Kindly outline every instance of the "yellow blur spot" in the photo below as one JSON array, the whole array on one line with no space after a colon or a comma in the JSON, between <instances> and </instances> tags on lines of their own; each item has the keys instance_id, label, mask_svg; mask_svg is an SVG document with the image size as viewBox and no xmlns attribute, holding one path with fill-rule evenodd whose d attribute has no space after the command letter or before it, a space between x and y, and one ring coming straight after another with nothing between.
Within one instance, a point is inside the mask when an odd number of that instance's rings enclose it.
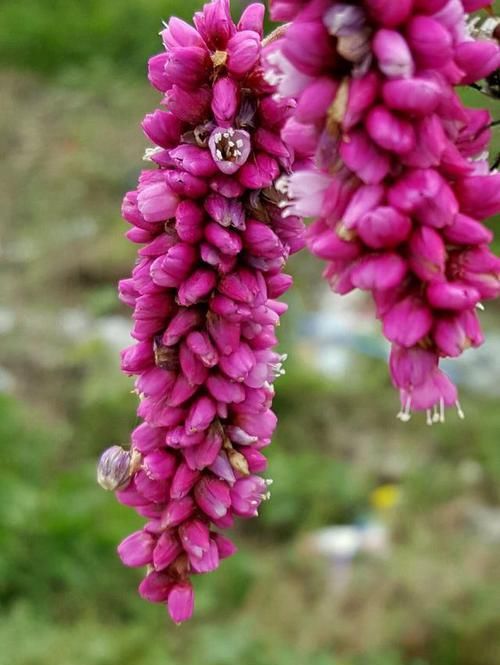
<instances>
[{"instance_id":1,"label":"yellow blur spot","mask_svg":"<svg viewBox=\"0 0 500 665\"><path fill-rule=\"evenodd\" d=\"M399 502L401 494L400 488L396 485L387 483L379 486L370 494L370 503L376 510L385 511L391 509Z\"/></svg>"}]
</instances>

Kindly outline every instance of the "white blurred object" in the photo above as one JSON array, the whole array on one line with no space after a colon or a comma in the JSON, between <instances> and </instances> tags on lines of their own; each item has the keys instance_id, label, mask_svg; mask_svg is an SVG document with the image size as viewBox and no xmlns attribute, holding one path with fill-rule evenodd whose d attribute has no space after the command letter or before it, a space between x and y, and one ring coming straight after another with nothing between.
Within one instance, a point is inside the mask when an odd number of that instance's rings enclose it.
<instances>
[{"instance_id":1,"label":"white blurred object","mask_svg":"<svg viewBox=\"0 0 500 665\"><path fill-rule=\"evenodd\" d=\"M359 553L365 553L385 558L390 552L388 527L375 519L364 524L358 525L342 525L327 527L312 533L309 540L312 551L326 558L331 566L331 587L334 593L340 593L348 586L352 572L352 562Z\"/></svg>"}]
</instances>

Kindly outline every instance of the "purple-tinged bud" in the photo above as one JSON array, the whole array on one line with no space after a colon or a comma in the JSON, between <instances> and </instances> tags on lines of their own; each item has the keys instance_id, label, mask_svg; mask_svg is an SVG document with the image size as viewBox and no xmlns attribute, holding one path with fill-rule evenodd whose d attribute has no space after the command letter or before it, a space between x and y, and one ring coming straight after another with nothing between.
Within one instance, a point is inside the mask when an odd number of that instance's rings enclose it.
<instances>
[{"instance_id":1,"label":"purple-tinged bud","mask_svg":"<svg viewBox=\"0 0 500 665\"><path fill-rule=\"evenodd\" d=\"M415 132L411 123L404 120L392 113L383 106L379 105L371 109L366 118L366 128L370 137L377 145L386 150L399 154L407 153L414 149L416 142Z\"/></svg>"},{"instance_id":2,"label":"purple-tinged bud","mask_svg":"<svg viewBox=\"0 0 500 665\"><path fill-rule=\"evenodd\" d=\"M220 451L214 461L209 467L210 471L218 478L226 482L230 485L234 484L236 477L233 468L230 463L226 453L224 451Z\"/></svg>"},{"instance_id":3,"label":"purple-tinged bud","mask_svg":"<svg viewBox=\"0 0 500 665\"><path fill-rule=\"evenodd\" d=\"M487 218L496 214L500 213L500 173L495 173L490 175L466 177L458 182L455 191L457 197L460 203L461 212L476 218Z\"/></svg>"},{"instance_id":4,"label":"purple-tinged bud","mask_svg":"<svg viewBox=\"0 0 500 665\"><path fill-rule=\"evenodd\" d=\"M234 123L240 104L240 90L235 81L228 77L223 77L216 81L213 88L213 95L211 107L216 121L220 128L230 128Z\"/></svg>"},{"instance_id":5,"label":"purple-tinged bud","mask_svg":"<svg viewBox=\"0 0 500 665\"><path fill-rule=\"evenodd\" d=\"M184 448L200 444L204 439L205 434L203 432L199 432L190 434L186 433L184 426L172 428L166 435L165 440L166 445L175 449L178 448Z\"/></svg>"},{"instance_id":6,"label":"purple-tinged bud","mask_svg":"<svg viewBox=\"0 0 500 665\"><path fill-rule=\"evenodd\" d=\"M169 407L179 407L189 400L198 390L198 386L191 381L183 374L178 374L174 385L170 394L169 393L164 403Z\"/></svg>"},{"instance_id":7,"label":"purple-tinged bud","mask_svg":"<svg viewBox=\"0 0 500 665\"><path fill-rule=\"evenodd\" d=\"M342 126L346 129L350 129L360 121L366 112L373 104L377 96L379 88L379 77L376 72L371 70L364 76L350 80L349 85L347 105L344 116L342 120Z\"/></svg>"},{"instance_id":8,"label":"purple-tinged bud","mask_svg":"<svg viewBox=\"0 0 500 665\"><path fill-rule=\"evenodd\" d=\"M150 452L143 458L142 468L148 477L154 480L165 480L171 478L173 475L177 466L177 461L175 456L165 450L157 449Z\"/></svg>"},{"instance_id":9,"label":"purple-tinged bud","mask_svg":"<svg viewBox=\"0 0 500 665\"><path fill-rule=\"evenodd\" d=\"M369 254L359 259L355 264L352 269L350 277L353 285L363 290L384 290L394 287L402 281L405 276L407 271L407 267L405 262L398 254L389 252L378 254Z\"/></svg>"},{"instance_id":10,"label":"purple-tinged bud","mask_svg":"<svg viewBox=\"0 0 500 665\"><path fill-rule=\"evenodd\" d=\"M454 316L440 317L435 324L433 332L433 338L441 353L446 356L457 357L461 355L463 351L471 347L479 347L484 341L484 337L482 333L479 321L475 312L470 310L465 310Z\"/></svg>"},{"instance_id":11,"label":"purple-tinged bud","mask_svg":"<svg viewBox=\"0 0 500 665\"><path fill-rule=\"evenodd\" d=\"M444 235L448 242L461 245L489 244L493 238L493 233L482 223L462 214L457 214L452 224L443 229Z\"/></svg>"},{"instance_id":12,"label":"purple-tinged bud","mask_svg":"<svg viewBox=\"0 0 500 665\"><path fill-rule=\"evenodd\" d=\"M183 551L182 547L177 537L170 531L164 531L159 538L153 552L153 566L156 571L160 571L166 568L175 561L175 560Z\"/></svg>"},{"instance_id":13,"label":"purple-tinged bud","mask_svg":"<svg viewBox=\"0 0 500 665\"><path fill-rule=\"evenodd\" d=\"M146 115L142 123L142 127L147 137L155 144L166 149L172 148L179 143L182 125L180 121L173 114L156 109L153 113Z\"/></svg>"},{"instance_id":14,"label":"purple-tinged bud","mask_svg":"<svg viewBox=\"0 0 500 665\"><path fill-rule=\"evenodd\" d=\"M185 144L177 147L169 153L174 162L182 169L195 176L208 177L214 175L218 170L210 154L207 150L198 147L194 145Z\"/></svg>"},{"instance_id":15,"label":"purple-tinged bud","mask_svg":"<svg viewBox=\"0 0 500 665\"><path fill-rule=\"evenodd\" d=\"M187 416L185 428L188 433L193 433L207 429L213 421L216 414L216 408L213 400L206 396L200 396L192 405Z\"/></svg>"},{"instance_id":16,"label":"purple-tinged bud","mask_svg":"<svg viewBox=\"0 0 500 665\"><path fill-rule=\"evenodd\" d=\"M321 21L309 21L293 22L288 28L282 46L282 52L286 59L300 72L308 76L316 76L331 67L331 63L335 63L338 58L334 46L334 41Z\"/></svg>"},{"instance_id":17,"label":"purple-tinged bud","mask_svg":"<svg viewBox=\"0 0 500 665\"><path fill-rule=\"evenodd\" d=\"M226 482L209 476L203 476L196 485L194 490L194 494L196 502L203 512L209 517L213 519L218 519L225 516L231 504L230 491L229 487Z\"/></svg>"},{"instance_id":18,"label":"purple-tinged bud","mask_svg":"<svg viewBox=\"0 0 500 665\"><path fill-rule=\"evenodd\" d=\"M117 549L120 558L124 565L131 567L140 567L145 565L151 563L153 551L155 544L155 539L147 532L142 530L133 533L123 540L119 545Z\"/></svg>"},{"instance_id":19,"label":"purple-tinged bud","mask_svg":"<svg viewBox=\"0 0 500 665\"><path fill-rule=\"evenodd\" d=\"M406 240L411 230L411 221L407 216L400 213L392 207L382 206L374 209L364 214L359 220L356 226L356 229L360 237L366 245L375 249L391 248L395 247L405 240Z\"/></svg>"},{"instance_id":20,"label":"purple-tinged bud","mask_svg":"<svg viewBox=\"0 0 500 665\"><path fill-rule=\"evenodd\" d=\"M364 5L373 21L387 27L395 27L406 21L411 14L412 10L413 0L399 0L396 2L393 0L364 0Z\"/></svg>"},{"instance_id":21,"label":"purple-tinged bud","mask_svg":"<svg viewBox=\"0 0 500 665\"><path fill-rule=\"evenodd\" d=\"M399 179L389 191L389 203L395 207L407 213L413 214L422 223L437 228L441 228L452 223L458 211L458 203L452 191L443 178L435 171L431 169L419 170L409 172Z\"/></svg>"},{"instance_id":22,"label":"purple-tinged bud","mask_svg":"<svg viewBox=\"0 0 500 665\"><path fill-rule=\"evenodd\" d=\"M175 227L180 239L184 242L194 244L200 241L203 236L203 227L204 213L202 208L193 201L189 200L182 200L177 207L175 215L176 220Z\"/></svg>"},{"instance_id":23,"label":"purple-tinged bud","mask_svg":"<svg viewBox=\"0 0 500 665\"><path fill-rule=\"evenodd\" d=\"M337 235L323 220L319 219L310 226L307 231L308 240L307 244L311 252L316 256L324 260L352 260L358 257L362 251L358 241L344 240Z\"/></svg>"},{"instance_id":24,"label":"purple-tinged bud","mask_svg":"<svg viewBox=\"0 0 500 665\"><path fill-rule=\"evenodd\" d=\"M402 160L405 165L411 166L417 168L426 168L438 166L441 162L445 153L453 144L448 140L443 128L441 120L437 115L433 114L419 121L415 124L416 134L416 145L414 150L409 153L402 156Z\"/></svg>"},{"instance_id":25,"label":"purple-tinged bud","mask_svg":"<svg viewBox=\"0 0 500 665\"><path fill-rule=\"evenodd\" d=\"M146 454L163 445L165 435L165 431L160 428L151 427L148 423L142 423L134 429L131 436L133 447L137 449L140 453Z\"/></svg>"},{"instance_id":26,"label":"purple-tinged bud","mask_svg":"<svg viewBox=\"0 0 500 665\"><path fill-rule=\"evenodd\" d=\"M209 430L203 442L198 445L185 448L183 452L186 462L191 469L200 471L212 465L216 459L222 447L222 434L218 426L212 425Z\"/></svg>"},{"instance_id":27,"label":"purple-tinged bud","mask_svg":"<svg viewBox=\"0 0 500 665\"><path fill-rule=\"evenodd\" d=\"M219 356L211 341L209 336L206 332L200 331L196 331L189 334L186 340L187 345L191 352L198 356L205 367L211 368L217 364Z\"/></svg>"},{"instance_id":28,"label":"purple-tinged bud","mask_svg":"<svg viewBox=\"0 0 500 665\"><path fill-rule=\"evenodd\" d=\"M193 273L187 280L183 282L179 288L177 295L177 302L181 305L186 307L197 303L207 298L215 287L217 280L215 273L211 269L200 268Z\"/></svg>"},{"instance_id":29,"label":"purple-tinged bud","mask_svg":"<svg viewBox=\"0 0 500 665\"><path fill-rule=\"evenodd\" d=\"M166 507L161 516L161 528L164 529L171 528L185 522L195 512L196 506L191 496L186 496L180 499L171 500Z\"/></svg>"},{"instance_id":30,"label":"purple-tinged bud","mask_svg":"<svg viewBox=\"0 0 500 665\"><path fill-rule=\"evenodd\" d=\"M168 108L179 120L192 124L198 124L204 120L210 107L211 99L211 91L205 86L200 87L195 90L186 91L177 85L173 85L166 95L166 104Z\"/></svg>"},{"instance_id":31,"label":"purple-tinged bud","mask_svg":"<svg viewBox=\"0 0 500 665\"><path fill-rule=\"evenodd\" d=\"M172 579L164 573L159 573L155 571L151 571L141 582L138 588L139 593L142 598L151 602L156 603L165 602L173 585Z\"/></svg>"},{"instance_id":32,"label":"purple-tinged bud","mask_svg":"<svg viewBox=\"0 0 500 665\"><path fill-rule=\"evenodd\" d=\"M348 168L354 172L364 183L372 185L381 183L390 170L390 160L387 154L379 149L368 137L366 133L363 129L355 129L342 142L340 149L340 154L342 159Z\"/></svg>"},{"instance_id":33,"label":"purple-tinged bud","mask_svg":"<svg viewBox=\"0 0 500 665\"><path fill-rule=\"evenodd\" d=\"M134 287L133 279L123 279L119 281L118 291L118 295L121 302L130 307L134 307L139 294Z\"/></svg>"},{"instance_id":34,"label":"purple-tinged bud","mask_svg":"<svg viewBox=\"0 0 500 665\"><path fill-rule=\"evenodd\" d=\"M183 461L178 467L172 480L170 491L171 499L181 499L190 493L190 491L198 480L200 475L198 471L190 469L188 465Z\"/></svg>"},{"instance_id":35,"label":"purple-tinged bud","mask_svg":"<svg viewBox=\"0 0 500 665\"><path fill-rule=\"evenodd\" d=\"M189 383L195 386L199 386L204 384L208 376L208 371L206 366L202 362L200 358L191 351L185 342L180 345L179 360L182 371Z\"/></svg>"},{"instance_id":36,"label":"purple-tinged bud","mask_svg":"<svg viewBox=\"0 0 500 665\"><path fill-rule=\"evenodd\" d=\"M166 329L165 333L163 334L162 341L166 346L172 346L178 343L182 337L198 326L202 321L202 316L199 310L192 308L181 308L177 314L172 319Z\"/></svg>"},{"instance_id":37,"label":"purple-tinged bud","mask_svg":"<svg viewBox=\"0 0 500 665\"><path fill-rule=\"evenodd\" d=\"M229 199L233 199L239 197L244 193L245 189L237 180L229 176L219 173L210 180L210 189L214 192Z\"/></svg>"},{"instance_id":38,"label":"purple-tinged bud","mask_svg":"<svg viewBox=\"0 0 500 665\"><path fill-rule=\"evenodd\" d=\"M165 29L160 33L165 47L167 51L178 46L196 46L202 48L206 48L204 41L196 29L181 19L174 16L170 18Z\"/></svg>"},{"instance_id":39,"label":"purple-tinged bud","mask_svg":"<svg viewBox=\"0 0 500 665\"><path fill-rule=\"evenodd\" d=\"M382 89L383 101L390 108L395 110L420 116L425 116L431 113L438 107L443 95L443 90L441 85L436 81L430 78L418 77L413 78L397 79L385 82Z\"/></svg>"},{"instance_id":40,"label":"purple-tinged bud","mask_svg":"<svg viewBox=\"0 0 500 665\"><path fill-rule=\"evenodd\" d=\"M247 75L255 66L259 59L261 50L261 38L259 34L251 30L242 30L233 35L228 42L227 47L227 61L226 65L229 72L236 77L241 77Z\"/></svg>"},{"instance_id":41,"label":"purple-tinged bud","mask_svg":"<svg viewBox=\"0 0 500 665\"><path fill-rule=\"evenodd\" d=\"M156 182L144 187L139 191L137 201L139 210L141 214L146 222L156 222L165 221L174 216L179 201L177 196L172 191L165 182Z\"/></svg>"},{"instance_id":42,"label":"purple-tinged bud","mask_svg":"<svg viewBox=\"0 0 500 665\"><path fill-rule=\"evenodd\" d=\"M232 322L210 313L207 317L207 328L209 333L219 352L223 354L230 354L238 348L240 342L241 326L239 322Z\"/></svg>"},{"instance_id":43,"label":"purple-tinged bud","mask_svg":"<svg viewBox=\"0 0 500 665\"><path fill-rule=\"evenodd\" d=\"M219 284L219 289L220 293L235 301L245 303L254 307L258 306L264 303L267 298L267 292L265 280L261 272L242 267L238 270L222 278Z\"/></svg>"},{"instance_id":44,"label":"purple-tinged bud","mask_svg":"<svg viewBox=\"0 0 500 665\"><path fill-rule=\"evenodd\" d=\"M147 341L143 341L128 347L120 352L122 371L128 374L138 374L154 366L154 355L151 342Z\"/></svg>"},{"instance_id":45,"label":"purple-tinged bud","mask_svg":"<svg viewBox=\"0 0 500 665\"><path fill-rule=\"evenodd\" d=\"M180 171L173 169L167 169L165 172L165 179L172 190L181 197L194 198L199 198L206 195L208 191L207 183L205 179L193 175L185 171Z\"/></svg>"},{"instance_id":46,"label":"purple-tinged bud","mask_svg":"<svg viewBox=\"0 0 500 665\"><path fill-rule=\"evenodd\" d=\"M410 50L407 43L402 35L398 32L392 30L380 29L376 34L373 41L373 50L378 62L379 68L385 76L391 79L406 78L412 77L415 71L415 68Z\"/></svg>"},{"instance_id":47,"label":"purple-tinged bud","mask_svg":"<svg viewBox=\"0 0 500 665\"><path fill-rule=\"evenodd\" d=\"M408 391L417 386L422 385L437 368L438 360L436 353L417 346L407 348L394 344L391 348L390 358L389 362L392 381L395 386Z\"/></svg>"},{"instance_id":48,"label":"purple-tinged bud","mask_svg":"<svg viewBox=\"0 0 500 665\"><path fill-rule=\"evenodd\" d=\"M210 393L218 402L228 403L237 403L242 402L245 398L245 391L242 385L219 374L211 374L207 381L207 388Z\"/></svg>"},{"instance_id":49,"label":"purple-tinged bud","mask_svg":"<svg viewBox=\"0 0 500 665\"><path fill-rule=\"evenodd\" d=\"M439 69L448 63L451 59L453 55L453 45L452 38L448 30L439 22L427 16L414 16L408 23L406 27L406 36L408 43L418 65L423 68Z\"/></svg>"},{"instance_id":50,"label":"purple-tinged bud","mask_svg":"<svg viewBox=\"0 0 500 665\"><path fill-rule=\"evenodd\" d=\"M260 504L268 495L268 488L265 480L258 476L250 476L246 478L238 479L230 491L232 509L234 513L242 517L248 518L253 517L258 515L258 508Z\"/></svg>"},{"instance_id":51,"label":"purple-tinged bud","mask_svg":"<svg viewBox=\"0 0 500 665\"><path fill-rule=\"evenodd\" d=\"M286 123L281 133L282 139L286 145L294 150L297 156L302 157L308 157L314 154L316 149L319 136L317 128L311 124L303 124L298 122L295 117L291 117Z\"/></svg>"},{"instance_id":52,"label":"purple-tinged bud","mask_svg":"<svg viewBox=\"0 0 500 665\"><path fill-rule=\"evenodd\" d=\"M259 2L257 3L253 3L247 6L243 11L237 26L238 31L243 31L247 30L256 32L261 38L263 34L263 27L265 12L265 6Z\"/></svg>"},{"instance_id":53,"label":"purple-tinged bud","mask_svg":"<svg viewBox=\"0 0 500 665\"><path fill-rule=\"evenodd\" d=\"M465 84L469 84L481 79L495 71L500 67L500 48L497 42L486 40L478 40L474 41L465 41L457 45L455 51L455 61L458 66L465 73L460 83Z\"/></svg>"},{"instance_id":54,"label":"purple-tinged bud","mask_svg":"<svg viewBox=\"0 0 500 665\"><path fill-rule=\"evenodd\" d=\"M431 311L421 300L412 296L405 298L393 306L383 317L383 331L384 335L388 340L406 348L410 348L416 344L428 334L432 326L433 320Z\"/></svg>"},{"instance_id":55,"label":"purple-tinged bud","mask_svg":"<svg viewBox=\"0 0 500 665\"><path fill-rule=\"evenodd\" d=\"M161 53L152 57L148 61L148 78L153 87L162 92L167 92L171 86L171 82L165 71L165 68L169 58L169 53Z\"/></svg>"},{"instance_id":56,"label":"purple-tinged bud","mask_svg":"<svg viewBox=\"0 0 500 665\"><path fill-rule=\"evenodd\" d=\"M205 82L210 72L211 62L209 54L206 48L202 48L195 46L189 46L185 47L174 47L169 52L169 58L165 68L166 75L172 83L177 85L186 90L191 91L195 89Z\"/></svg>"},{"instance_id":57,"label":"purple-tinged bud","mask_svg":"<svg viewBox=\"0 0 500 665\"><path fill-rule=\"evenodd\" d=\"M270 276L266 278L267 289L269 298L278 298L288 290L292 286L293 282L292 276L284 273L277 273L277 274Z\"/></svg>"},{"instance_id":58,"label":"purple-tinged bud","mask_svg":"<svg viewBox=\"0 0 500 665\"><path fill-rule=\"evenodd\" d=\"M314 80L311 83L302 93L298 101L294 116L297 121L301 123L313 123L323 119L328 109L334 100L338 90L339 85L337 81L325 76Z\"/></svg>"},{"instance_id":59,"label":"purple-tinged bud","mask_svg":"<svg viewBox=\"0 0 500 665\"><path fill-rule=\"evenodd\" d=\"M211 194L205 199L204 206L206 211L214 221L224 227L232 226L239 230L244 230L245 226L245 216L244 209L240 201L233 199L227 198L218 194Z\"/></svg>"},{"instance_id":60,"label":"purple-tinged bud","mask_svg":"<svg viewBox=\"0 0 500 665\"><path fill-rule=\"evenodd\" d=\"M248 345L244 343L241 343L238 349L230 355L221 356L219 360L219 366L224 373L231 379L235 381L244 381L255 365L255 357Z\"/></svg>"},{"instance_id":61,"label":"purple-tinged bud","mask_svg":"<svg viewBox=\"0 0 500 665\"><path fill-rule=\"evenodd\" d=\"M447 255L445 245L440 234L431 228L421 226L417 228L412 235L409 242L409 260L410 268L419 278L425 282L430 282L436 280L444 279Z\"/></svg>"},{"instance_id":62,"label":"purple-tinged bud","mask_svg":"<svg viewBox=\"0 0 500 665\"><path fill-rule=\"evenodd\" d=\"M242 240L240 235L227 229L215 222L211 222L205 226L205 236L208 241L224 254L231 256L235 256L240 253L242 246Z\"/></svg>"},{"instance_id":63,"label":"purple-tinged bud","mask_svg":"<svg viewBox=\"0 0 500 665\"><path fill-rule=\"evenodd\" d=\"M204 5L202 11L195 13L194 18L195 25L199 33L208 47L212 49L223 50L226 46L229 39L235 32L236 28L231 18L229 4L228 0L215 0Z\"/></svg>"},{"instance_id":64,"label":"purple-tinged bud","mask_svg":"<svg viewBox=\"0 0 500 665\"><path fill-rule=\"evenodd\" d=\"M189 556L190 563L193 570L198 573L204 573L211 572L217 569L219 565L219 555L217 546L215 542L211 540L208 550L203 553L201 557Z\"/></svg>"},{"instance_id":65,"label":"purple-tinged bud","mask_svg":"<svg viewBox=\"0 0 500 665\"><path fill-rule=\"evenodd\" d=\"M192 586L188 581L183 581L174 584L168 595L168 601L167 605L169 614L173 621L177 624L179 624L190 619L194 609L194 595Z\"/></svg>"},{"instance_id":66,"label":"purple-tinged bud","mask_svg":"<svg viewBox=\"0 0 500 665\"><path fill-rule=\"evenodd\" d=\"M105 490L113 491L123 489L127 486L130 481L130 477L139 466L141 461L141 456L139 452L133 449L129 451L124 450L121 446L116 445L109 448L102 454L97 467L97 482Z\"/></svg>"},{"instance_id":67,"label":"purple-tinged bud","mask_svg":"<svg viewBox=\"0 0 500 665\"><path fill-rule=\"evenodd\" d=\"M183 547L188 554L194 557L200 558L210 549L210 531L205 523L198 519L193 519L180 526L179 530L179 534L181 541Z\"/></svg>"},{"instance_id":68,"label":"purple-tinged bud","mask_svg":"<svg viewBox=\"0 0 500 665\"><path fill-rule=\"evenodd\" d=\"M236 553L237 548L231 540L219 533L215 533L213 537L214 542L216 543L220 559L224 559L229 557Z\"/></svg>"},{"instance_id":69,"label":"purple-tinged bud","mask_svg":"<svg viewBox=\"0 0 500 665\"><path fill-rule=\"evenodd\" d=\"M252 254L259 256L264 256L273 257L283 254L283 246L277 235L274 232L267 224L254 220L248 220L245 231L243 233L243 241L246 249Z\"/></svg>"},{"instance_id":70,"label":"purple-tinged bud","mask_svg":"<svg viewBox=\"0 0 500 665\"><path fill-rule=\"evenodd\" d=\"M426 292L427 299L431 306L438 309L449 310L461 310L473 307L480 301L481 297L477 289L458 282L436 282L429 285Z\"/></svg>"},{"instance_id":71,"label":"purple-tinged bud","mask_svg":"<svg viewBox=\"0 0 500 665\"><path fill-rule=\"evenodd\" d=\"M158 257L152 264L150 270L151 278L155 284L165 287L178 287L189 274L194 266L197 258L196 249L190 244L180 242L169 249L166 255Z\"/></svg>"},{"instance_id":72,"label":"purple-tinged bud","mask_svg":"<svg viewBox=\"0 0 500 665\"><path fill-rule=\"evenodd\" d=\"M276 160L265 152L259 152L254 155L252 160L245 163L238 173L238 181L248 189L262 189L271 186L280 174L280 169Z\"/></svg>"}]
</instances>

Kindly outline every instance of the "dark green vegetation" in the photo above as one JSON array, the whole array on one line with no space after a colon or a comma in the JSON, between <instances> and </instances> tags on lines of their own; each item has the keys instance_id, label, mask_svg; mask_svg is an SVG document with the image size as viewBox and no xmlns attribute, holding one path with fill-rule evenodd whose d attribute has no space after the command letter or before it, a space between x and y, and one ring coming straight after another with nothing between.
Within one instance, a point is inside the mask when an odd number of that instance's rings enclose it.
<instances>
[{"instance_id":1,"label":"dark green vegetation","mask_svg":"<svg viewBox=\"0 0 500 665\"><path fill-rule=\"evenodd\" d=\"M114 553L116 543L141 521L95 485L95 459L108 444L125 441L135 421L131 382L119 375L116 349L106 340L120 335L116 317L127 315L115 298L114 281L129 272L135 250L123 239L119 208L122 193L134 184L145 142L136 124L158 99L140 76L147 54L155 50L159 18L187 8L157 1L1 2L2 107L0 122L2 224L0 228L0 366L0 383L14 382L0 397L0 607L0 661L13 665L406 665L497 665L500 661L500 619L498 541L500 462L498 398L462 394L468 418L462 423L451 413L446 426L428 429L421 417L404 426L394 419L397 403L382 363L357 359L347 381L331 382L315 374L294 334L297 319L316 304L310 302L311 284L320 271L304 254L290 262L298 287L291 297L295 311L286 317L282 333L283 348L291 353L287 375L277 382L280 427L270 453L273 497L258 520L242 525L235 536L241 551L214 574L197 580L197 612L194 621L180 629L170 624L162 607L148 605L134 595L139 573L123 568ZM381 516L392 531L392 554L386 559L361 557L355 562L349 587L336 595L329 593L328 564L311 553L307 538L313 528L368 519L371 493L388 475L401 485L401 503ZM490 332L500 320L499 307L488 307Z\"/></svg>"}]
</instances>

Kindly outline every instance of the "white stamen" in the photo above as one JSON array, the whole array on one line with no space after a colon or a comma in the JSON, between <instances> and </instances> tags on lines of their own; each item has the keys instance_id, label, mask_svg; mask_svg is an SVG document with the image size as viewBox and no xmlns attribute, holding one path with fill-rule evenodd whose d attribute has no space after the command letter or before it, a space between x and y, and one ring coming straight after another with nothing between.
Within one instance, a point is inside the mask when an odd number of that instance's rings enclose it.
<instances>
[{"instance_id":1,"label":"white stamen","mask_svg":"<svg viewBox=\"0 0 500 665\"><path fill-rule=\"evenodd\" d=\"M479 303L476 304L476 308L481 311L485 311L485 308L483 304L479 302Z\"/></svg>"},{"instance_id":2,"label":"white stamen","mask_svg":"<svg viewBox=\"0 0 500 665\"><path fill-rule=\"evenodd\" d=\"M457 400L455 403L455 404L457 411L458 417L463 420L465 418L465 414L461 407L460 402Z\"/></svg>"},{"instance_id":3,"label":"white stamen","mask_svg":"<svg viewBox=\"0 0 500 665\"><path fill-rule=\"evenodd\" d=\"M274 481L273 480L273 479L268 478L270 479L265 479L266 486L267 485L269 486L272 485Z\"/></svg>"},{"instance_id":4,"label":"white stamen","mask_svg":"<svg viewBox=\"0 0 500 665\"><path fill-rule=\"evenodd\" d=\"M220 142L222 138L222 134L219 132L217 133L216 133L214 138L216 143Z\"/></svg>"},{"instance_id":5,"label":"white stamen","mask_svg":"<svg viewBox=\"0 0 500 665\"><path fill-rule=\"evenodd\" d=\"M427 409L426 412L426 422L428 426L432 426L433 425L433 421L431 409Z\"/></svg>"},{"instance_id":6,"label":"white stamen","mask_svg":"<svg viewBox=\"0 0 500 665\"><path fill-rule=\"evenodd\" d=\"M218 160L223 161L223 157L222 153L220 149L217 149L216 152L216 156Z\"/></svg>"},{"instance_id":7,"label":"white stamen","mask_svg":"<svg viewBox=\"0 0 500 665\"><path fill-rule=\"evenodd\" d=\"M433 408L433 422L435 423L439 422L439 414L437 405L434 405Z\"/></svg>"},{"instance_id":8,"label":"white stamen","mask_svg":"<svg viewBox=\"0 0 500 665\"><path fill-rule=\"evenodd\" d=\"M243 147L244 142L243 141L242 139L237 139L236 142L236 146L239 148Z\"/></svg>"},{"instance_id":9,"label":"white stamen","mask_svg":"<svg viewBox=\"0 0 500 665\"><path fill-rule=\"evenodd\" d=\"M439 421L440 423L444 423L445 421L445 409L444 400L441 396L439 403L440 414L439 415Z\"/></svg>"},{"instance_id":10,"label":"white stamen","mask_svg":"<svg viewBox=\"0 0 500 665\"><path fill-rule=\"evenodd\" d=\"M224 132L223 135L224 138L229 138L230 135L229 132Z\"/></svg>"},{"instance_id":11,"label":"white stamen","mask_svg":"<svg viewBox=\"0 0 500 665\"><path fill-rule=\"evenodd\" d=\"M403 422L409 422L411 419L411 396L408 396L408 397L405 404L403 409L395 416Z\"/></svg>"}]
</instances>

